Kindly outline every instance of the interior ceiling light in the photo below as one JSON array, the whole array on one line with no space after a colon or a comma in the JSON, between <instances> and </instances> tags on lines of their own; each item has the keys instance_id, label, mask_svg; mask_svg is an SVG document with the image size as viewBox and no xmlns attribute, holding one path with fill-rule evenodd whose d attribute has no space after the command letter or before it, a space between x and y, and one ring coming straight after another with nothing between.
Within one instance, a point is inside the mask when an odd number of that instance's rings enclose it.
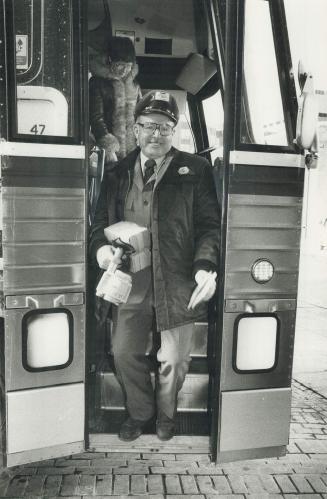
<instances>
[{"instance_id":1,"label":"interior ceiling light","mask_svg":"<svg viewBox=\"0 0 327 499\"><path fill-rule=\"evenodd\" d=\"M274 274L274 267L272 263L268 260L266 259L259 259L252 264L251 272L252 278L257 282L261 284L268 282L271 280Z\"/></svg>"}]
</instances>

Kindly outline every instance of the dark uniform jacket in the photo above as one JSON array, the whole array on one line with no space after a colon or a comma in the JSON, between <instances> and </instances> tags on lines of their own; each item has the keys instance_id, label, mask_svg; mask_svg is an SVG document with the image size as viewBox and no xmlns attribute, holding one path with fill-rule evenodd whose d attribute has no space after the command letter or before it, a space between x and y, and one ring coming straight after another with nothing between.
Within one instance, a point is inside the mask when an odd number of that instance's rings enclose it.
<instances>
[{"instance_id":1,"label":"dark uniform jacket","mask_svg":"<svg viewBox=\"0 0 327 499\"><path fill-rule=\"evenodd\" d=\"M174 156L162 178L154 187L151 217L153 283L157 330L167 329L206 318L207 308L206 304L200 304L193 310L188 311L187 306L195 286L194 276L197 269L216 270L218 262L220 217L211 168L208 162L203 158L171 148L170 154ZM96 262L96 252L103 245L108 243L104 235L104 228L124 219L124 206L128 190L132 184L135 163L139 152L138 147L117 164L105 177L99 199L93 225L91 229L90 246L91 259ZM107 310L106 304L102 302L103 310Z\"/></svg>"}]
</instances>

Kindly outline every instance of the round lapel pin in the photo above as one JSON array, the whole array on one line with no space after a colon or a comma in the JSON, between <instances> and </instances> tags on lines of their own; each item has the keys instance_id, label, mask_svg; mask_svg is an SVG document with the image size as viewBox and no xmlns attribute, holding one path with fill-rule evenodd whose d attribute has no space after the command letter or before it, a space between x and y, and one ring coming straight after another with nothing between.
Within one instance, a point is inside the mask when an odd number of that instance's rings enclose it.
<instances>
[{"instance_id":1,"label":"round lapel pin","mask_svg":"<svg viewBox=\"0 0 327 499\"><path fill-rule=\"evenodd\" d=\"M178 170L178 172L180 175L184 175L189 173L190 171L188 167L186 166L182 167L181 166Z\"/></svg>"}]
</instances>

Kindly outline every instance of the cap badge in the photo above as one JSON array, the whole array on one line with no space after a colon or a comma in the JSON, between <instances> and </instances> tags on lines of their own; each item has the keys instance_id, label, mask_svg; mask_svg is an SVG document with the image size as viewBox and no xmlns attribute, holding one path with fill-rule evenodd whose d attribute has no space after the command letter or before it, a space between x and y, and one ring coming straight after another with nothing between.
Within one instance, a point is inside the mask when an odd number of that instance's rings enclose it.
<instances>
[{"instance_id":1,"label":"cap badge","mask_svg":"<svg viewBox=\"0 0 327 499\"><path fill-rule=\"evenodd\" d=\"M168 92L160 91L156 91L154 97L155 100L160 100L165 102L169 102L170 98L170 96Z\"/></svg>"},{"instance_id":2,"label":"cap badge","mask_svg":"<svg viewBox=\"0 0 327 499\"><path fill-rule=\"evenodd\" d=\"M190 171L188 167L186 166L182 167L181 166L178 170L178 173L181 175L185 175L189 173Z\"/></svg>"}]
</instances>

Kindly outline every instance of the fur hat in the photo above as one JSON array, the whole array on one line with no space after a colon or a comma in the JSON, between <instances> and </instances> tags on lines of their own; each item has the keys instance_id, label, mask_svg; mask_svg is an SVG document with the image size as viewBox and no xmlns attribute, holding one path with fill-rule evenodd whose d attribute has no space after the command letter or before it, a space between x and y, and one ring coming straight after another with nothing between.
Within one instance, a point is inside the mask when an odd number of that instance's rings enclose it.
<instances>
[{"instance_id":1,"label":"fur hat","mask_svg":"<svg viewBox=\"0 0 327 499\"><path fill-rule=\"evenodd\" d=\"M108 42L108 57L110 62L124 61L125 62L135 62L136 57L135 56L135 50L132 40L126 37L122 37L116 36L110 38Z\"/></svg>"}]
</instances>

